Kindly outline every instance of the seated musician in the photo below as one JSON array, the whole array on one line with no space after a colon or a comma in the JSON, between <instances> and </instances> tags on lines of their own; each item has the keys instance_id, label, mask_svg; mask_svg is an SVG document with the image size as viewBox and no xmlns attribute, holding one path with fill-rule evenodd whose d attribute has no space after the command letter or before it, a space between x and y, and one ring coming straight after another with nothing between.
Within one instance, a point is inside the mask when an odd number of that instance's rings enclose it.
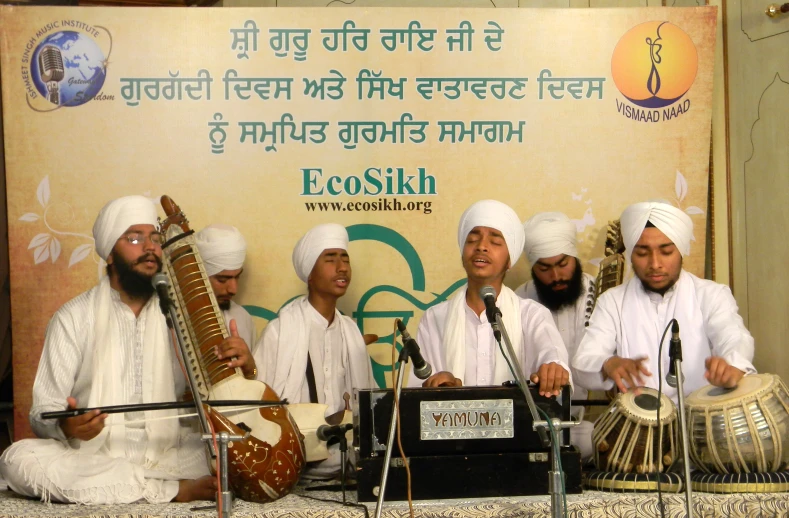
<instances>
[{"instance_id":1,"label":"seated musician","mask_svg":"<svg viewBox=\"0 0 789 518\"><path fill-rule=\"evenodd\" d=\"M583 272L577 249L577 227L565 214L557 212L536 213L524 224L525 238L524 252L529 263L532 280L518 287L515 292L518 296L539 302L549 309L565 345L571 363L585 330L594 303L595 277ZM572 416L581 423L571 429L571 442L578 445L585 457L593 453L590 440L592 428L591 421L583 421L584 406L577 406L572 409ZM573 400L587 399L588 393L575 378Z\"/></svg>"},{"instance_id":2,"label":"seated musician","mask_svg":"<svg viewBox=\"0 0 789 518\"><path fill-rule=\"evenodd\" d=\"M282 398L292 403L320 403L328 406L324 417L344 411L346 404L344 394L352 394L353 389L375 388L370 361L365 342L355 322L337 310L337 302L347 291L352 275L350 260L347 252L349 239L346 229L340 224L322 224L311 229L298 242L292 254L293 265L299 278L307 284L307 295L299 297L281 309L277 318L271 321L264 330L254 353L259 367L258 379L267 383ZM308 478L331 478L341 473L340 449L335 445L329 449L330 457L324 461L308 463L304 476Z\"/></svg>"},{"instance_id":3,"label":"seated musician","mask_svg":"<svg viewBox=\"0 0 789 518\"><path fill-rule=\"evenodd\" d=\"M195 234L195 241L218 304L223 313L225 323L232 338L244 340L248 350L256 345L256 329L252 317L243 307L232 300L237 292L246 256L247 244L241 233L233 226L222 224L211 224ZM256 377L252 372L254 364L250 364L249 377ZM227 355L220 352L220 358Z\"/></svg>"},{"instance_id":4,"label":"seated musician","mask_svg":"<svg viewBox=\"0 0 789 518\"><path fill-rule=\"evenodd\" d=\"M421 384L425 387L495 385L514 379L499 349L486 316L484 301L479 296L480 289L491 285L498 295L496 303L502 314L502 319L524 373L539 385L539 393L545 396L558 395L563 387L570 382L567 352L549 311L537 302L520 298L503 283L507 270L516 263L523 249L524 231L517 214L508 206L495 200L484 200L474 204L461 215L458 233L462 264L467 274L468 285L448 300L428 309L423 316L418 327L417 340L425 358L432 366L435 373ZM412 372L409 384L416 387L420 382Z\"/></svg>"},{"instance_id":5,"label":"seated musician","mask_svg":"<svg viewBox=\"0 0 789 518\"><path fill-rule=\"evenodd\" d=\"M753 366L754 342L738 313L736 302L727 286L699 278L682 268L683 258L689 254L693 231L692 219L681 210L662 202L644 202L629 206L621 216L623 238L636 277L603 293L598 301L586 332L573 361L574 375L578 383L590 389L609 389L615 384L621 392L641 386L658 389L658 360L662 364L663 392L677 402L677 391L664 382L669 369L669 329L663 345L662 357L658 358L659 343L664 330L673 318L678 321L682 345L684 390L687 394L708 384L733 388L744 375L756 372Z\"/></svg>"},{"instance_id":6,"label":"seated musician","mask_svg":"<svg viewBox=\"0 0 789 518\"><path fill-rule=\"evenodd\" d=\"M216 481L209 473L202 440L176 419L150 420L159 417L178 415L176 410L105 414L98 410L61 420L41 420L40 413L71 408L174 401L185 389L185 380L170 343L167 327L150 280L162 267L162 236L157 231L157 211L153 202L141 196L127 196L110 202L101 210L93 227L96 251L107 263L107 274L98 285L64 304L50 320L34 385L30 422L39 439L26 439L11 445L0 458L0 473L12 490L26 496L71 503L128 503L144 500L152 503L215 499ZM232 366L239 366L251 356L248 351Z\"/></svg>"}]
</instances>

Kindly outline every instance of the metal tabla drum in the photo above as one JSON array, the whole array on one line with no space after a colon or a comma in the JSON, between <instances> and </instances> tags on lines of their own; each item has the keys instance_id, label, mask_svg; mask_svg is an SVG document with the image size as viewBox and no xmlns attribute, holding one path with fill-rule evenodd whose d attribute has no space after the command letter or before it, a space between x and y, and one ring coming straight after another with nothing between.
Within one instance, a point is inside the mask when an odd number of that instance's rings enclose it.
<instances>
[{"instance_id":1,"label":"metal tabla drum","mask_svg":"<svg viewBox=\"0 0 789 518\"><path fill-rule=\"evenodd\" d=\"M708 473L764 473L782 471L789 469L789 389L778 376L771 374L757 374L744 377L735 389L724 389L709 385L694 392L686 398L690 445L689 455L696 467Z\"/></svg>"},{"instance_id":2,"label":"metal tabla drum","mask_svg":"<svg viewBox=\"0 0 789 518\"><path fill-rule=\"evenodd\" d=\"M679 440L676 408L671 399L664 394L658 400L658 392L654 389L642 387L638 396L631 391L619 394L605 413L595 422L593 434L593 444L595 448L595 461L598 470L619 473L651 473L664 472L675 460L679 446Z\"/></svg>"}]
</instances>

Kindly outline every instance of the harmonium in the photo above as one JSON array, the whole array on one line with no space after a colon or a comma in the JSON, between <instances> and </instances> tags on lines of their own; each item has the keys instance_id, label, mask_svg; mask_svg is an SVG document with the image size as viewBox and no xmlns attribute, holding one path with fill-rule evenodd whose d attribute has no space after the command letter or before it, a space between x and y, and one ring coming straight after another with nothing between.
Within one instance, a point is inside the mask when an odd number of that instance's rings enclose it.
<instances>
[{"instance_id":1,"label":"harmonium","mask_svg":"<svg viewBox=\"0 0 789 518\"><path fill-rule=\"evenodd\" d=\"M416 500L549 494L548 473L551 469L549 448L544 446L532 426L533 420L524 395L519 388L512 386L436 388L404 388L400 394L399 413L401 441L406 460L402 460L395 435L385 494L385 500L405 500L407 496L406 461L410 469L412 498ZM393 392L390 388L358 391L357 489L359 501L377 501L392 413ZM561 434L560 457L567 493L581 493L581 457L577 449L569 445L569 429ZM565 404L538 395L536 386L530 386L531 393L538 408L551 417L567 421L570 417L569 387L560 397Z\"/></svg>"}]
</instances>

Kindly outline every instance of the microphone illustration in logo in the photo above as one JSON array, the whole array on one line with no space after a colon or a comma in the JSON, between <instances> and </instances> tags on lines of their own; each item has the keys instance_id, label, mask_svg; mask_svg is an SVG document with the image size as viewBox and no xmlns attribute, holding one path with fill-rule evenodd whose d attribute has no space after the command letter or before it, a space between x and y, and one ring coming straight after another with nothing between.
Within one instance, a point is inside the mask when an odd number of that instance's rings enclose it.
<instances>
[{"instance_id":1,"label":"microphone illustration in logo","mask_svg":"<svg viewBox=\"0 0 789 518\"><path fill-rule=\"evenodd\" d=\"M51 45L47 45L40 52L38 58L39 69L41 78L46 84L48 93L47 99L54 104L60 105L59 83L65 76L65 72L61 50L55 46Z\"/></svg>"}]
</instances>

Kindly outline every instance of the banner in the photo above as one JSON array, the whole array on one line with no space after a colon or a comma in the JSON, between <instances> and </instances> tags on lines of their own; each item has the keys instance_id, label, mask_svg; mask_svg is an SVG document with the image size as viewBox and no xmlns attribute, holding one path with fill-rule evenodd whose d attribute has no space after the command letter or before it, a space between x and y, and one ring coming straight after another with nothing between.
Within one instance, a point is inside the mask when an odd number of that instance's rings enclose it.
<instances>
[{"instance_id":1,"label":"banner","mask_svg":"<svg viewBox=\"0 0 789 518\"><path fill-rule=\"evenodd\" d=\"M238 300L256 317L260 331L284 303L307 290L292 270L291 253L298 238L317 223L336 222L349 228L353 280L338 307L356 320L362 332L381 336L369 349L378 384L388 383L394 317L402 318L414 335L421 313L464 285L456 223L464 209L477 200L495 198L512 206L524 221L538 211L563 211L577 224L582 267L593 275L603 255L605 228L629 203L662 197L692 215L696 239L684 267L703 275L716 8L560 9L297 9L36 8L0 7L0 44L9 220L17 432L27 433L27 408L47 321L61 304L94 285L105 267L95 253L91 229L99 209L111 199L128 194L169 195L181 206L195 231L213 222L236 225L250 243ZM529 280L529 265L521 260L504 281L513 288Z\"/></svg>"}]
</instances>

